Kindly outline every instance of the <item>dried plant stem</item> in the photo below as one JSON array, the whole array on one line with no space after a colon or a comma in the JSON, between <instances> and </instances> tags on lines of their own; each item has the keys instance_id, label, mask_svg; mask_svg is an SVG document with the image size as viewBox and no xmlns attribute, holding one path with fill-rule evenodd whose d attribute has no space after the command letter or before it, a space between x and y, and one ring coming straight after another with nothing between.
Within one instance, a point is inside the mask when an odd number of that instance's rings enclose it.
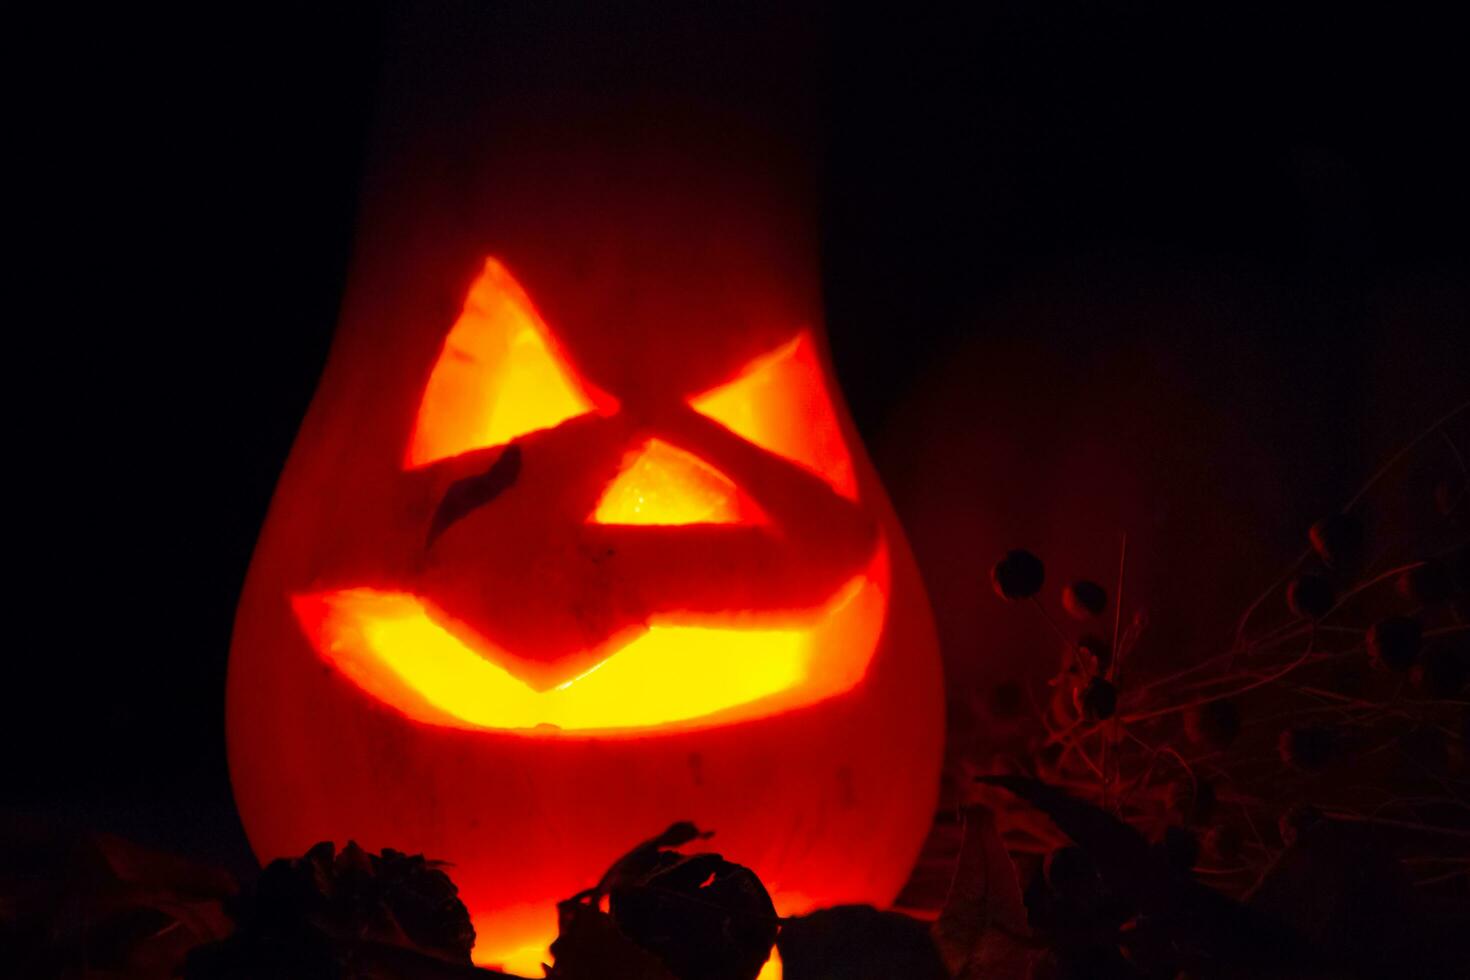
<instances>
[{"instance_id":1,"label":"dried plant stem","mask_svg":"<svg viewBox=\"0 0 1470 980\"><path fill-rule=\"evenodd\" d=\"M1450 836L1459 838L1470 839L1470 829L1462 829L1429 824L1418 821L1409 821L1373 816L1366 816L1346 811L1326 811L1327 815L1334 819L1346 822L1357 822L1392 827L1439 836Z\"/></svg>"},{"instance_id":2,"label":"dried plant stem","mask_svg":"<svg viewBox=\"0 0 1470 980\"><path fill-rule=\"evenodd\" d=\"M1307 662L1313 652L1312 637L1303 653L1295 660L1277 672L1270 674L1240 688L1177 705L1146 712L1139 712L1124 718L1125 722L1131 723L1180 712L1208 703L1235 697L1283 678Z\"/></svg>"},{"instance_id":3,"label":"dried plant stem","mask_svg":"<svg viewBox=\"0 0 1470 980\"><path fill-rule=\"evenodd\" d=\"M1112 644L1113 657L1107 675L1117 690L1121 684L1121 670L1124 651L1120 647L1121 620L1127 552L1127 531L1121 534L1120 554L1114 601L1114 618ZM1102 768L1101 793L1101 805L1104 810L1109 809L1109 798L1110 780L1108 775L1109 767L1110 746L1117 741L1119 729L1118 715L1115 710L1106 728L1100 754Z\"/></svg>"},{"instance_id":4,"label":"dried plant stem","mask_svg":"<svg viewBox=\"0 0 1470 980\"><path fill-rule=\"evenodd\" d=\"M1419 444L1442 428L1460 414L1470 408L1469 400L1452 409L1414 437L1385 462L1362 486L1342 509L1344 513L1355 507L1372 488ZM1280 576L1249 604L1238 622L1232 650L1237 652L1241 647L1249 621L1261 604L1273 593L1288 581L1301 565L1312 553L1310 546L1297 556Z\"/></svg>"},{"instance_id":5,"label":"dried plant stem","mask_svg":"<svg viewBox=\"0 0 1470 980\"><path fill-rule=\"evenodd\" d=\"M1378 481L1390 471L1419 444L1451 421L1460 414L1470 408L1470 400L1458 405L1413 438L1379 468L1345 506L1345 511L1355 506L1371 489Z\"/></svg>"}]
</instances>

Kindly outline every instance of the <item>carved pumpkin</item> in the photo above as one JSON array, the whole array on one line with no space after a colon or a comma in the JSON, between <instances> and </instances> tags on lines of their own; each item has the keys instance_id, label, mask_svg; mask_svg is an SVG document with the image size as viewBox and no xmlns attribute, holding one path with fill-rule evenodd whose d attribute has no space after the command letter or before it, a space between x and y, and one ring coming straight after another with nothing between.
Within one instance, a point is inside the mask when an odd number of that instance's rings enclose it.
<instances>
[{"instance_id":1,"label":"carved pumpkin","mask_svg":"<svg viewBox=\"0 0 1470 980\"><path fill-rule=\"evenodd\" d=\"M942 738L942 688L930 613L908 549L838 394L825 350L809 239L734 181L680 180L681 167L628 167L594 183L578 160L517 159L470 182L449 220L403 175L390 204L371 208L330 360L279 484L238 611L229 678L228 743L237 804L254 849L264 861L333 838L447 859L477 928L476 960L532 972L556 932L554 903L585 887L630 844L681 818L715 830L720 851L758 872L784 915L835 902L890 902L906 877L932 816Z\"/></svg>"}]
</instances>

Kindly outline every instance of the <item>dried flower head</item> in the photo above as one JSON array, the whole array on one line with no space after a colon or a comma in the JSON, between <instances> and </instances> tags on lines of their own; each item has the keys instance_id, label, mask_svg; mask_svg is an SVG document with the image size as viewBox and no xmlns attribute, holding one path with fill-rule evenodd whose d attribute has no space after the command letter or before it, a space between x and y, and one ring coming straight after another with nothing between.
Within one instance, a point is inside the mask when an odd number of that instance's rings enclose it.
<instances>
[{"instance_id":1,"label":"dried flower head","mask_svg":"<svg viewBox=\"0 0 1470 980\"><path fill-rule=\"evenodd\" d=\"M1227 749L1239 735L1241 728L1239 708L1233 700L1221 699L1192 706L1184 715L1184 723L1187 736L1195 744L1217 749Z\"/></svg>"},{"instance_id":2,"label":"dried flower head","mask_svg":"<svg viewBox=\"0 0 1470 980\"><path fill-rule=\"evenodd\" d=\"M1107 592L1098 583L1088 580L1078 580L1070 583L1064 587L1062 597L1063 606L1073 618L1084 621L1100 616L1106 607L1107 601Z\"/></svg>"},{"instance_id":3,"label":"dried flower head","mask_svg":"<svg viewBox=\"0 0 1470 980\"><path fill-rule=\"evenodd\" d=\"M1361 557L1364 540L1364 529L1361 520L1352 514L1337 513L1318 521L1309 530L1309 538L1312 548L1329 568L1342 568L1356 563Z\"/></svg>"},{"instance_id":4,"label":"dried flower head","mask_svg":"<svg viewBox=\"0 0 1470 980\"><path fill-rule=\"evenodd\" d=\"M1435 643L1424 650L1420 663L1413 669L1413 681L1429 697L1440 699L1456 698L1470 681L1470 643L1451 641Z\"/></svg>"},{"instance_id":5,"label":"dried flower head","mask_svg":"<svg viewBox=\"0 0 1470 980\"><path fill-rule=\"evenodd\" d=\"M1297 576L1287 585L1287 602L1291 610L1300 617L1314 620L1322 618L1332 609L1335 601L1335 594L1331 585L1325 577L1314 573L1304 573Z\"/></svg>"},{"instance_id":6,"label":"dried flower head","mask_svg":"<svg viewBox=\"0 0 1470 980\"><path fill-rule=\"evenodd\" d=\"M1044 564L1035 554L1022 549L1016 549L1010 551L992 567L991 580L995 593L1005 599L1011 601L1033 597L1041 590L1045 576Z\"/></svg>"},{"instance_id":7,"label":"dried flower head","mask_svg":"<svg viewBox=\"0 0 1470 980\"><path fill-rule=\"evenodd\" d=\"M1374 623L1367 632L1365 641L1368 652L1375 665L1397 672L1407 671L1413 666L1419 652L1421 643L1421 626L1415 618L1403 616L1392 616Z\"/></svg>"},{"instance_id":8,"label":"dried flower head","mask_svg":"<svg viewBox=\"0 0 1470 980\"><path fill-rule=\"evenodd\" d=\"M1443 562L1431 559L1405 570L1396 579L1396 589L1406 600L1423 605L1437 604L1450 598L1454 590L1449 570Z\"/></svg>"}]
</instances>

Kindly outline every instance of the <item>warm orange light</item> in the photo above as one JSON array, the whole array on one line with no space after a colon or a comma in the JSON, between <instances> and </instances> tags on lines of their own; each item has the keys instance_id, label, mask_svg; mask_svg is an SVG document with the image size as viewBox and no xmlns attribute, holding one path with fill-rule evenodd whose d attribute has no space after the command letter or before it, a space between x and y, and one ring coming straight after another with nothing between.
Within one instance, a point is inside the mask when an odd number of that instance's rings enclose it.
<instances>
[{"instance_id":1,"label":"warm orange light","mask_svg":"<svg viewBox=\"0 0 1470 980\"><path fill-rule=\"evenodd\" d=\"M628 455L618 475L604 492L590 519L592 523L630 525L685 525L703 523L758 523L763 519L758 507L723 474L698 457L654 438Z\"/></svg>"},{"instance_id":2,"label":"warm orange light","mask_svg":"<svg viewBox=\"0 0 1470 980\"><path fill-rule=\"evenodd\" d=\"M473 285L461 315L449 332L427 384L405 461L411 469L480 448L504 444L526 433L553 427L568 419L596 410L611 411L615 402L581 382L525 293L501 263L491 257Z\"/></svg>"},{"instance_id":3,"label":"warm orange light","mask_svg":"<svg viewBox=\"0 0 1470 980\"><path fill-rule=\"evenodd\" d=\"M824 606L778 624L751 612L725 615L722 626L657 619L576 678L540 692L495 663L505 655L481 637L467 642L434 620L421 600L412 594L359 588L297 596L292 602L298 617L320 654L366 691L416 720L459 727L524 731L610 731L654 727L671 731L718 715L721 723L771 714L845 692L862 680L880 635L885 613L887 559L881 548L868 569L844 585Z\"/></svg>"},{"instance_id":4,"label":"warm orange light","mask_svg":"<svg viewBox=\"0 0 1470 980\"><path fill-rule=\"evenodd\" d=\"M549 930L537 930L535 939L529 939L525 945L508 948L499 952L482 949L483 944L477 943L472 953L473 961L480 966L505 971L520 977L538 977L544 974L543 965L552 961L549 947L556 937L555 925ZM773 980L780 980L779 968ZM769 980L763 973L757 980ZM481 931L481 926L476 924L477 936ZM496 927L503 927L501 923L496 923Z\"/></svg>"},{"instance_id":5,"label":"warm orange light","mask_svg":"<svg viewBox=\"0 0 1470 980\"><path fill-rule=\"evenodd\" d=\"M906 879L932 817L943 745L943 688L931 614L903 533L852 427L828 357L800 196L705 165L681 146L573 145L551 123L530 147L509 143L440 181L435 132L365 198L363 250L343 297L343 322L264 523L234 623L227 712L230 775L242 822L261 861L299 854L324 839L403 849L447 861L478 936L474 960L535 977L557 928L556 909L647 833L686 818L717 831L716 849L759 874L782 916L811 904L889 903Z\"/></svg>"},{"instance_id":6,"label":"warm orange light","mask_svg":"<svg viewBox=\"0 0 1470 980\"><path fill-rule=\"evenodd\" d=\"M476 965L507 971L518 976L531 977L543 975L542 966L552 960L549 948L557 933L554 921L547 923L543 914L532 924L526 924L517 934L523 945L509 945L499 950L488 949L484 943L477 943L472 954ZM773 947L769 958L755 980L783 980L783 969L778 950ZM499 935L505 936L504 921L498 920L494 922L474 922L477 935L484 935L487 928L494 927Z\"/></svg>"},{"instance_id":7,"label":"warm orange light","mask_svg":"<svg viewBox=\"0 0 1470 980\"><path fill-rule=\"evenodd\" d=\"M802 465L820 475L842 495L855 501L857 492L853 468L824 379L814 340L806 330L787 344L749 364L735 379L690 400L691 407L753 443Z\"/></svg>"}]
</instances>

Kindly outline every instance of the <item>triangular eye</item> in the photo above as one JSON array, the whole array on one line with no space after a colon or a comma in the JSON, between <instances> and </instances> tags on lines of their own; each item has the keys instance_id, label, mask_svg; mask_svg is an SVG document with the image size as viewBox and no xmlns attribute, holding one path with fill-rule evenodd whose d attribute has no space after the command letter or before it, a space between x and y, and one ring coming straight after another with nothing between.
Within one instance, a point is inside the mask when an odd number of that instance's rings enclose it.
<instances>
[{"instance_id":1,"label":"triangular eye","mask_svg":"<svg viewBox=\"0 0 1470 980\"><path fill-rule=\"evenodd\" d=\"M551 428L569 419L593 411L611 413L617 403L582 380L565 357L526 294L502 264L491 257L471 289L461 315L450 330L426 386L406 456L406 465L411 469L477 449L504 444L530 432Z\"/></svg>"},{"instance_id":2,"label":"triangular eye","mask_svg":"<svg viewBox=\"0 0 1470 980\"><path fill-rule=\"evenodd\" d=\"M856 500L857 491L852 462L828 390L814 341L805 330L787 344L749 363L736 378L690 400L691 407L752 443L795 462L818 474L845 498Z\"/></svg>"},{"instance_id":3,"label":"triangular eye","mask_svg":"<svg viewBox=\"0 0 1470 980\"><path fill-rule=\"evenodd\" d=\"M698 457L654 438L627 455L619 473L606 488L588 522L602 524L635 525L750 524L765 522L765 517L757 505L738 489L728 477Z\"/></svg>"}]
</instances>

